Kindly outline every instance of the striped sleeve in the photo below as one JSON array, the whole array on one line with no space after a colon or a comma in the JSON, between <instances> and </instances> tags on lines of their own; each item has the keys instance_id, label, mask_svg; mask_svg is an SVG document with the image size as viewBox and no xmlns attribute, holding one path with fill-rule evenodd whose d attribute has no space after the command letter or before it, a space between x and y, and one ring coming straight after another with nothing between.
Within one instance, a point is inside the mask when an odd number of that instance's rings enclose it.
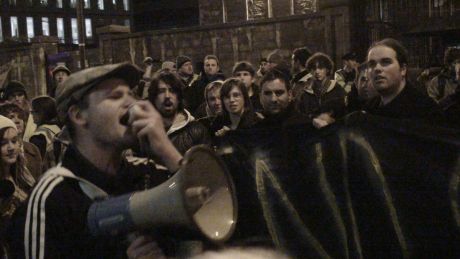
<instances>
[{"instance_id":1,"label":"striped sleeve","mask_svg":"<svg viewBox=\"0 0 460 259\"><path fill-rule=\"evenodd\" d=\"M39 259L48 258L45 253L46 235L45 237L46 229L46 212L45 207L47 199L50 195L56 186L64 180L64 177L52 174L48 174L43 177L35 187L30 196L27 206L27 211L24 232L24 250L26 259Z\"/></svg>"}]
</instances>

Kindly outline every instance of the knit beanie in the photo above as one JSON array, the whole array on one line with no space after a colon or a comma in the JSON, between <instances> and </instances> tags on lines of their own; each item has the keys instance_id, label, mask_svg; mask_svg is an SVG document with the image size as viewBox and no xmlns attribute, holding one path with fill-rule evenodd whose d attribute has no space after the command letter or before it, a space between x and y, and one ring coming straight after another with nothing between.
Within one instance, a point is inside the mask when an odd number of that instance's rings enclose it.
<instances>
[{"instance_id":1,"label":"knit beanie","mask_svg":"<svg viewBox=\"0 0 460 259\"><path fill-rule=\"evenodd\" d=\"M15 128L13 129L17 130L17 128L14 122L8 118L4 116L0 115L0 130L1 130L5 128Z\"/></svg>"},{"instance_id":2,"label":"knit beanie","mask_svg":"<svg viewBox=\"0 0 460 259\"><path fill-rule=\"evenodd\" d=\"M192 61L189 57L185 56L181 55L183 56L178 56L176 59L176 69L178 69L185 63L190 61L190 62Z\"/></svg>"},{"instance_id":3,"label":"knit beanie","mask_svg":"<svg viewBox=\"0 0 460 259\"><path fill-rule=\"evenodd\" d=\"M19 81L13 80L6 85L4 92L4 95L5 99L8 99L10 95L14 93L15 92L23 92L27 97L27 95L24 84Z\"/></svg>"}]
</instances>

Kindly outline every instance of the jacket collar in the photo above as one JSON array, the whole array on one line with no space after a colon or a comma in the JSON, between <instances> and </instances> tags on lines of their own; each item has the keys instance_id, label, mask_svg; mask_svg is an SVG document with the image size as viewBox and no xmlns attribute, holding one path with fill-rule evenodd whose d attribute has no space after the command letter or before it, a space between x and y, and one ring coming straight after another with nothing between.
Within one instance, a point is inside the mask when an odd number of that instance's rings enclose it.
<instances>
[{"instance_id":1,"label":"jacket collar","mask_svg":"<svg viewBox=\"0 0 460 259\"><path fill-rule=\"evenodd\" d=\"M305 85L304 91L310 94L314 94L313 87L312 89L313 83L309 83ZM337 82L336 80L329 80L329 85L326 91L326 93L327 93L333 90Z\"/></svg>"},{"instance_id":2,"label":"jacket collar","mask_svg":"<svg viewBox=\"0 0 460 259\"><path fill-rule=\"evenodd\" d=\"M169 135L183 128L187 125L192 121L196 119L190 114L190 112L185 109L184 108L181 112L184 116L185 114L185 120L177 120L175 119L172 126L167 130L167 135Z\"/></svg>"}]
</instances>

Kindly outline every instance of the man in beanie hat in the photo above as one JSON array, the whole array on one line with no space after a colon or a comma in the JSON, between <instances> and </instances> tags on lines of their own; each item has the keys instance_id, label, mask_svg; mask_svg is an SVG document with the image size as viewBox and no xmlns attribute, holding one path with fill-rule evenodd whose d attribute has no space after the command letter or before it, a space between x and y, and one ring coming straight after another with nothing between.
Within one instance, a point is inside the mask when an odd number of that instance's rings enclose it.
<instances>
[{"instance_id":1,"label":"man in beanie hat","mask_svg":"<svg viewBox=\"0 0 460 259\"><path fill-rule=\"evenodd\" d=\"M125 236L94 237L89 233L87 223L87 212L94 199L126 193L145 188L147 177L151 183L157 184L167 179L166 173L159 175L149 163L132 163L126 160L121 152L134 146L142 139L152 152L161 159L170 172L178 170L182 157L169 140L164 130L162 117L148 101L136 101L131 89L139 82L141 72L134 66L127 63L122 63L89 68L73 74L56 90L56 99L58 115L70 132L71 143L64 155L61 166L52 169L46 173L35 187L25 213L25 220L18 217L16 233L9 235L15 239L12 244L17 257L36 258L123 258L127 254L129 258L138 258L150 256L163 256L156 243L144 235L137 237L125 250ZM130 117L126 123L122 120L128 112Z\"/></svg>"},{"instance_id":2,"label":"man in beanie hat","mask_svg":"<svg viewBox=\"0 0 460 259\"><path fill-rule=\"evenodd\" d=\"M188 56L185 56L181 55L183 56L178 56L176 59L176 66L178 74L183 83L185 87L190 87L194 81L198 80L198 75L194 74L193 66L192 61Z\"/></svg>"},{"instance_id":3,"label":"man in beanie hat","mask_svg":"<svg viewBox=\"0 0 460 259\"><path fill-rule=\"evenodd\" d=\"M4 98L10 102L14 103L24 110L27 111L29 110L29 104L27 94L25 89L25 85L21 82L20 81L12 80L6 86L4 92Z\"/></svg>"},{"instance_id":4,"label":"man in beanie hat","mask_svg":"<svg viewBox=\"0 0 460 259\"><path fill-rule=\"evenodd\" d=\"M19 106L25 113L25 119L26 125L23 138L24 141L29 141L30 137L35 130L37 125L33 121L32 117L29 115L30 105L26 90L25 91L25 86L21 81L12 80L6 85L4 93L4 97L8 102L13 103Z\"/></svg>"},{"instance_id":5,"label":"man in beanie hat","mask_svg":"<svg viewBox=\"0 0 460 259\"><path fill-rule=\"evenodd\" d=\"M247 61L242 61L236 63L233 68L232 71L233 76L240 79L245 85L248 91L248 93L251 103L252 107L255 112L261 112L262 108L259 97L259 86L255 82L255 75L256 71L251 63Z\"/></svg>"}]
</instances>

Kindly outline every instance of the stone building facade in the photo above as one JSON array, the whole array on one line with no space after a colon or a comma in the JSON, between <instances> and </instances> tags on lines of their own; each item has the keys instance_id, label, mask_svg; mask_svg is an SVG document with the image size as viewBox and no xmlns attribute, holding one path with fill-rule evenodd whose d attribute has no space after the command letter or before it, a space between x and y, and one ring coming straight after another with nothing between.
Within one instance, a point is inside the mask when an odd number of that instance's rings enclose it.
<instances>
[{"instance_id":1,"label":"stone building facade","mask_svg":"<svg viewBox=\"0 0 460 259\"><path fill-rule=\"evenodd\" d=\"M1 8L0 13L0 43L7 43L30 42L33 37L38 36L57 36L60 44L78 44L78 35L76 13L76 7L78 0L9 0L7 1L0 1ZM131 25L131 0L81 0L83 4L83 14L84 18L86 42L90 46L97 42L96 28L110 24Z\"/></svg>"},{"instance_id":2,"label":"stone building facade","mask_svg":"<svg viewBox=\"0 0 460 259\"><path fill-rule=\"evenodd\" d=\"M442 64L444 50L448 47L456 47L460 48L460 1L456 0L388 0L384 1L378 0L373 0L367 2L366 15L366 20L368 35L370 41L377 40L386 37L394 37L403 41L410 53L410 65L422 67L426 65L431 65L436 66Z\"/></svg>"},{"instance_id":3,"label":"stone building facade","mask_svg":"<svg viewBox=\"0 0 460 259\"><path fill-rule=\"evenodd\" d=\"M200 26L168 30L160 30L120 35L114 35L108 34L100 36L100 55L101 63L114 63L128 60L140 65L145 56L150 56L154 59L163 61L168 60L175 60L176 55L188 55L196 62L202 60L206 54L215 54L220 58L222 70L229 76L234 62L241 60L247 60L256 65L261 57L265 57L273 50L278 49L286 58L290 58L292 50L298 47L307 46L313 51L321 51L329 54L340 66L340 57L351 49L350 22L350 10L348 1L299 1L271 0L269 4L262 5L260 17L254 17L248 16L248 1L240 0L199 0L200 14ZM293 5L285 5L288 1ZM117 50L128 50L121 52Z\"/></svg>"}]
</instances>

